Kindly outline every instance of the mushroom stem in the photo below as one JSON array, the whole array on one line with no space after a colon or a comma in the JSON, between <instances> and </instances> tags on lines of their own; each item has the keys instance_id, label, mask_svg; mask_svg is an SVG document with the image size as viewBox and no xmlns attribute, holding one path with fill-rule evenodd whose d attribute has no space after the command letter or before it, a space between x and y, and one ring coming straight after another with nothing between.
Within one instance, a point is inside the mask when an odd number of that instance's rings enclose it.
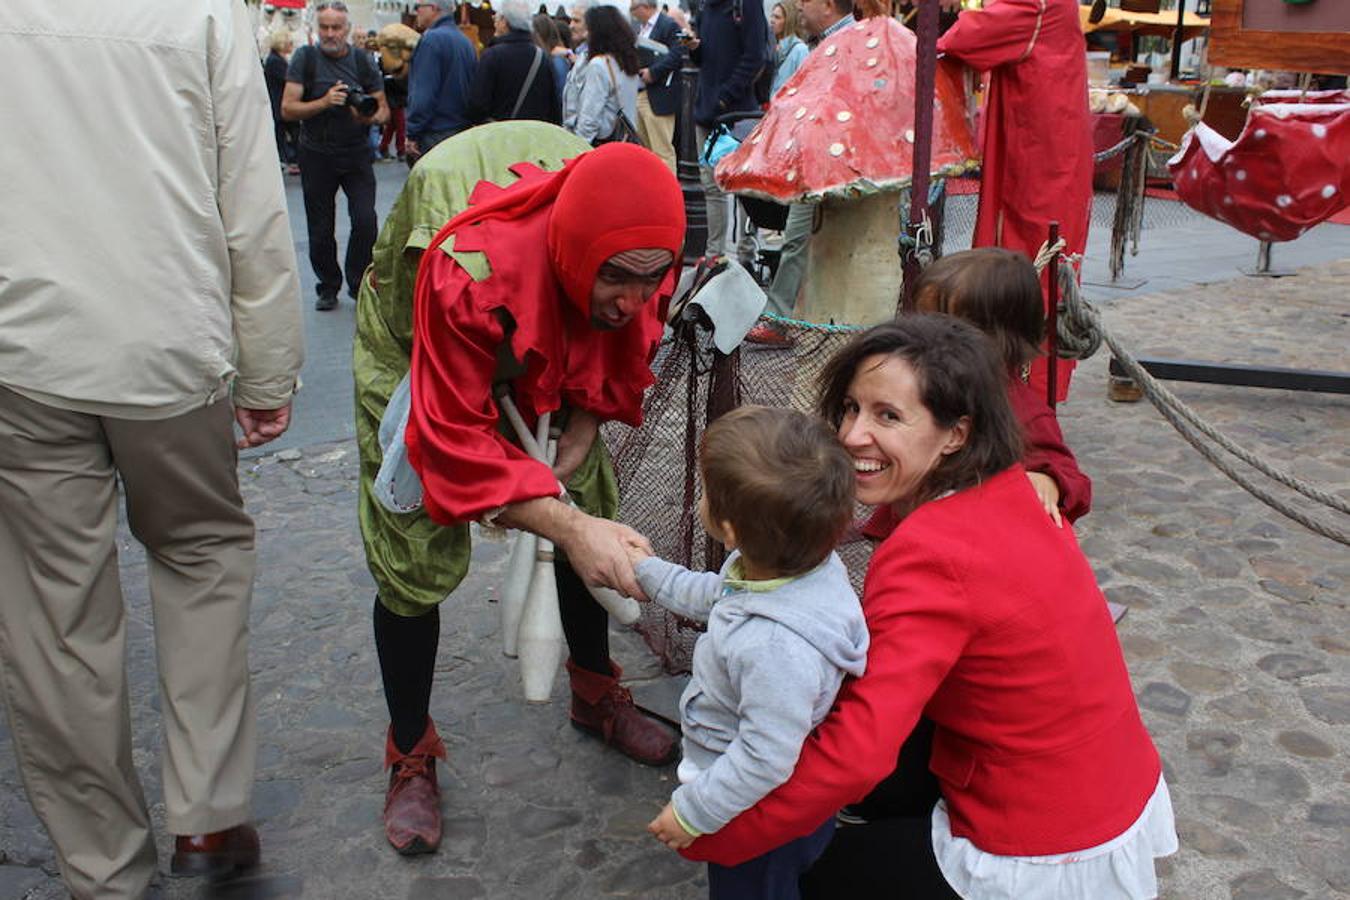
<instances>
[{"instance_id":1,"label":"mushroom stem","mask_svg":"<svg viewBox=\"0 0 1350 900\"><path fill-rule=\"evenodd\" d=\"M825 199L818 214L819 229L811 235L804 286L797 303L796 316L810 322L869 326L892 319L895 314L895 300L902 277L901 259L897 243L900 232L900 190L888 190L849 200Z\"/></svg>"}]
</instances>

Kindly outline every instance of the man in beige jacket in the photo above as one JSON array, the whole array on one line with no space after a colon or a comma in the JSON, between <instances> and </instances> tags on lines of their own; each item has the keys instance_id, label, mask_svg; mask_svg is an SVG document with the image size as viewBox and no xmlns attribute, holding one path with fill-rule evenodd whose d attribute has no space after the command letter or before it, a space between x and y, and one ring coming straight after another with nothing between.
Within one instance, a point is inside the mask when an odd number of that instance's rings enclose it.
<instances>
[{"instance_id":1,"label":"man in beige jacket","mask_svg":"<svg viewBox=\"0 0 1350 900\"><path fill-rule=\"evenodd\" d=\"M183 873L213 873L257 863L259 843L248 822L256 745L247 656L247 622L254 570L254 529L238 491L236 448L263 444L285 431L303 352L296 267L262 73L240 0L69 0L8 0L0 6L0 55L19 70L42 74L24 89L5 92L11 141L29 152L7 155L0 176L0 630L0 684L28 797L54 843L61 873L74 898L141 898L156 872L155 840L133 762L125 663L125 617L116 561L117 481L124 486L128 526L147 551L163 717L163 793L168 829L178 836L171 868Z\"/></svg>"}]
</instances>

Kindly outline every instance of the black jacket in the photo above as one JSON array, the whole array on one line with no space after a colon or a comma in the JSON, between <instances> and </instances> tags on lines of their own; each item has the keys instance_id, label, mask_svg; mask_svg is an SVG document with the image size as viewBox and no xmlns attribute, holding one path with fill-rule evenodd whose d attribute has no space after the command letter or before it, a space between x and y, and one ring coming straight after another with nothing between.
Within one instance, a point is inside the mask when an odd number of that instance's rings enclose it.
<instances>
[{"instance_id":1,"label":"black jacket","mask_svg":"<svg viewBox=\"0 0 1350 900\"><path fill-rule=\"evenodd\" d=\"M754 83L764 66L773 64L768 49L768 28L762 4L756 0L706 0L699 15L697 31L701 41L696 60L699 65L698 85L694 108L694 120L699 125L709 129L717 116L725 113L756 110L760 107L754 91Z\"/></svg>"},{"instance_id":2,"label":"black jacket","mask_svg":"<svg viewBox=\"0 0 1350 900\"><path fill-rule=\"evenodd\" d=\"M681 81L679 73L685 63L686 52L678 37L680 29L673 19L663 13L658 13L649 38L667 47L669 52L657 58L648 68L653 82L645 87L653 113L664 116L676 114L679 106Z\"/></svg>"},{"instance_id":3,"label":"black jacket","mask_svg":"<svg viewBox=\"0 0 1350 900\"><path fill-rule=\"evenodd\" d=\"M491 120L533 119L561 124L561 110L558 91L554 83L555 75L546 51L537 48L529 32L512 30L496 38L479 59L467 99L466 114L472 122L479 123ZM514 117L511 113L537 54L540 62L533 81Z\"/></svg>"}]
</instances>

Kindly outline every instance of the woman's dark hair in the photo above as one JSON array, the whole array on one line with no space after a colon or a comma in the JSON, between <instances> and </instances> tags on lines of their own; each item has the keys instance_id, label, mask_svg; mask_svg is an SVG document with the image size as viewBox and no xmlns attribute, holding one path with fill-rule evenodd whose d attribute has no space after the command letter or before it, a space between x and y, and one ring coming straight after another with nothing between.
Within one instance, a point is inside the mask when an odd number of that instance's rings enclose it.
<instances>
[{"instance_id":1,"label":"woman's dark hair","mask_svg":"<svg viewBox=\"0 0 1350 900\"><path fill-rule=\"evenodd\" d=\"M949 313L975 325L995 342L1007 369L1014 373L1038 356L1044 335L1044 305L1039 278L1032 263L1022 254L1002 248L984 247L944 256L924 269L915 286L916 307L921 311Z\"/></svg>"},{"instance_id":2,"label":"woman's dark hair","mask_svg":"<svg viewBox=\"0 0 1350 900\"><path fill-rule=\"evenodd\" d=\"M636 76L640 69L634 33L626 18L613 6L593 6L585 12L585 21L588 33L588 57L593 58L600 55L609 55L624 73Z\"/></svg>"},{"instance_id":3,"label":"woman's dark hair","mask_svg":"<svg viewBox=\"0 0 1350 900\"><path fill-rule=\"evenodd\" d=\"M551 52L555 47L565 46L558 27L553 17L545 13L539 13L532 18L532 32L536 43L547 52Z\"/></svg>"},{"instance_id":4,"label":"woman's dark hair","mask_svg":"<svg viewBox=\"0 0 1350 900\"><path fill-rule=\"evenodd\" d=\"M873 356L891 356L905 361L916 375L921 402L941 428L954 428L963 417L969 418L969 435L961 448L943 457L916 492L915 506L949 491L971 487L1017 463L1022 457L1022 432L1008 402L1006 378L991 341L975 327L951 316L940 314L914 314L868 329L835 354L821 372L817 405L819 413L837 428L844 417L845 399L862 363Z\"/></svg>"}]
</instances>

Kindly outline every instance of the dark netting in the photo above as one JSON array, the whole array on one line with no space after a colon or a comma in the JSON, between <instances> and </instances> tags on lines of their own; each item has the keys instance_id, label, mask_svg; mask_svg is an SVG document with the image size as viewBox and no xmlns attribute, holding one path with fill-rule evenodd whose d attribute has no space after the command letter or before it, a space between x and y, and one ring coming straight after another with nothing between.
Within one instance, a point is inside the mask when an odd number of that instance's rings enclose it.
<instances>
[{"instance_id":1,"label":"dark netting","mask_svg":"<svg viewBox=\"0 0 1350 900\"><path fill-rule=\"evenodd\" d=\"M613 457L621 494L620 519L650 538L656 554L698 571L718 569L723 561L722 547L709 539L701 527L696 512L701 491L695 462L698 444L711 407L714 417L740 404L758 404L812 410L817 377L827 360L851 337L854 330L787 322L783 327L794 343L787 349L769 349L749 344L726 357L714 350L709 332L688 322L660 346L654 365L657 381L644 402L644 425L637 430L614 424L605 425L605 438ZM670 673L687 672L701 625L675 616L654 604L645 604L637 628ZM872 546L865 540L851 540L839 549L859 592Z\"/></svg>"},{"instance_id":2,"label":"dark netting","mask_svg":"<svg viewBox=\"0 0 1350 900\"><path fill-rule=\"evenodd\" d=\"M743 402L811 410L818 372L856 329L779 320L794 343L787 350L747 344L728 358L715 352L708 332L689 324L661 345L653 367L658 379L646 398L644 425L638 430L607 424L604 434L615 461L621 492L621 519L650 538L658 555L697 570L717 569L722 561L720 547L712 545L699 524L696 513L700 490L694 458L704 424L713 417ZM1122 267L1127 239L1137 240L1138 229L1173 227L1199 215L1182 204L1146 196L1137 178L1122 191L1099 191L1093 196L1092 227L1111 229L1114 267ZM637 627L671 673L688 671L693 645L702 628L648 603ZM940 230L935 239L944 254L970 248L978 207L978 176L951 179L939 203ZM1145 141L1125 142L1101 155L1097 166L1140 167ZM854 540L839 549L859 591L872 546L866 540Z\"/></svg>"}]
</instances>

